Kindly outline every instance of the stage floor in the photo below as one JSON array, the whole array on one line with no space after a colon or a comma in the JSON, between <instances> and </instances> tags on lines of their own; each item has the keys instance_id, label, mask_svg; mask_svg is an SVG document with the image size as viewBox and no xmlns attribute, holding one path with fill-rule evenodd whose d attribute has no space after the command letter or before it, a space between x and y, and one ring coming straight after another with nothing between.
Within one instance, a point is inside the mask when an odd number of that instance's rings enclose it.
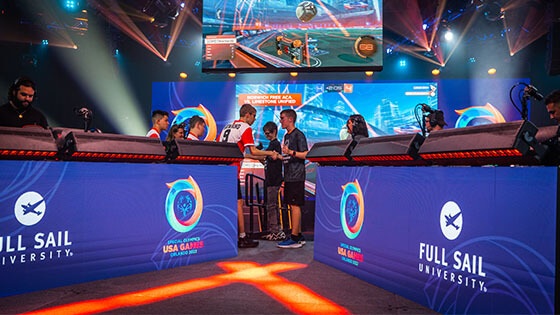
<instances>
[{"instance_id":1,"label":"stage floor","mask_svg":"<svg viewBox=\"0 0 560 315\"><path fill-rule=\"evenodd\" d=\"M438 314L429 309L319 262L313 260L313 241L308 241L304 247L299 249L278 249L275 242L261 241L259 247L252 249L239 249L239 257L152 272L85 283L8 297L0 299L1 314L10 314L44 310L59 314L89 312L111 314L270 314L335 313L368 314Z\"/></svg>"}]
</instances>

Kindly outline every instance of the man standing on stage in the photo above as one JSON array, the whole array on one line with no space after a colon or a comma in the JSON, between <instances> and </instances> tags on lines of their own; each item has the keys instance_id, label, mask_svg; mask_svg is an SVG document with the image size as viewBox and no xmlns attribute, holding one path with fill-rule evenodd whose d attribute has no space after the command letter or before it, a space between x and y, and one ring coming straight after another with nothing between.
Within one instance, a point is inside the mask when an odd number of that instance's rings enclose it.
<instances>
[{"instance_id":1,"label":"man standing on stage","mask_svg":"<svg viewBox=\"0 0 560 315\"><path fill-rule=\"evenodd\" d=\"M256 118L256 110L251 104L243 104L239 111L240 118L229 124L224 127L220 134L219 139L222 142L236 143L243 154L248 148L251 153L246 155L247 157L256 156L269 156L274 159L278 158L278 154L273 151L264 151L256 149L251 126L254 122ZM246 248L257 247L259 243L258 242L248 238L245 232L243 208L243 202L240 184L239 176L241 165L238 163L238 202L237 206L238 214L238 231L239 235L238 244L238 248Z\"/></svg>"},{"instance_id":2,"label":"man standing on stage","mask_svg":"<svg viewBox=\"0 0 560 315\"><path fill-rule=\"evenodd\" d=\"M34 82L30 78L20 77L10 87L8 91L8 98L9 102L1 106L0 107L0 126L13 127L40 126L44 128L48 127L47 121L44 115L38 110L32 106L37 90Z\"/></svg>"},{"instance_id":3,"label":"man standing on stage","mask_svg":"<svg viewBox=\"0 0 560 315\"><path fill-rule=\"evenodd\" d=\"M282 143L282 148L284 168L284 202L291 208L291 215L292 229L291 236L276 245L281 248L300 248L305 244L305 240L301 232L301 208L305 202L305 180L306 178L305 163L308 147L305 135L298 129L295 126L297 115L294 109L287 109L280 112L280 121L281 125L286 131Z\"/></svg>"}]
</instances>

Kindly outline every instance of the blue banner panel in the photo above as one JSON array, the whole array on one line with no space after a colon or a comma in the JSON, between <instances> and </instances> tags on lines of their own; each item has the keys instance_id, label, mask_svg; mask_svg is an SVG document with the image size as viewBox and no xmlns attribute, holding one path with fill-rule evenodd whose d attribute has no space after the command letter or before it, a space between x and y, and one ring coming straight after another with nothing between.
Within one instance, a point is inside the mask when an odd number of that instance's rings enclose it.
<instances>
[{"instance_id":1,"label":"blue banner panel","mask_svg":"<svg viewBox=\"0 0 560 315\"><path fill-rule=\"evenodd\" d=\"M316 188L315 259L325 263L443 313L513 313L554 314L554 298L558 169L554 167L527 167L521 168L475 167L438 168L433 167L319 167Z\"/></svg>"},{"instance_id":2,"label":"blue banner panel","mask_svg":"<svg viewBox=\"0 0 560 315\"><path fill-rule=\"evenodd\" d=\"M233 166L62 162L0 161L2 172L0 180L0 274L2 281L0 296L4 296L94 280L170 268L237 256L237 169Z\"/></svg>"}]
</instances>

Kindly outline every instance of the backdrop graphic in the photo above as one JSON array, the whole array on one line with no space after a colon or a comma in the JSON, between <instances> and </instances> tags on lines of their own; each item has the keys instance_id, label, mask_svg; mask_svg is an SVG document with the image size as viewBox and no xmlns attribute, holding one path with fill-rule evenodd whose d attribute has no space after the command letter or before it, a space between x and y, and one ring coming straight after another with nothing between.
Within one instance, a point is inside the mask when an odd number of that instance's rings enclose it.
<instances>
[{"instance_id":1,"label":"backdrop graphic","mask_svg":"<svg viewBox=\"0 0 560 315\"><path fill-rule=\"evenodd\" d=\"M1 161L0 192L0 275L5 285L0 286L0 296L4 296L106 278L183 266L237 255L236 167L229 166L66 162Z\"/></svg>"},{"instance_id":2,"label":"backdrop graphic","mask_svg":"<svg viewBox=\"0 0 560 315\"><path fill-rule=\"evenodd\" d=\"M215 127L217 136L226 124L238 118L239 106L245 102L253 104L257 109L257 114L253 129L255 141L266 148L269 143L261 129L267 121L274 121L279 127L278 139L282 139L284 132L279 125L279 114L282 109L293 108L298 112L297 126L305 133L310 147L317 142L339 140L341 130L345 125L349 115L358 113L363 115L368 123L370 136L377 136L420 132L420 127L414 114L414 109L417 104L424 103L435 109L441 109L445 114L448 128L468 126L498 122L519 120L521 116L516 108L520 106L517 95L522 88L512 89L518 82L528 82L524 79L499 79L495 78L472 80L443 80L424 82L385 82L361 83L337 81L315 82L244 84L232 82L153 82L152 110L159 109L170 111L170 121L179 122L186 121L188 115L199 112L200 105L214 118L212 128L207 128L207 137ZM315 195L315 164L310 162L306 166L307 177L306 190L309 195ZM244 185L243 174L248 173L264 174L261 163L246 163L242 167L242 185ZM512 104L508 96L511 90L516 105ZM161 136L164 140L167 134L163 132Z\"/></svg>"},{"instance_id":3,"label":"backdrop graphic","mask_svg":"<svg viewBox=\"0 0 560 315\"><path fill-rule=\"evenodd\" d=\"M519 82L529 83L527 79L493 79L421 81L417 82L384 82L362 83L335 81L290 83L286 82L259 84L238 84L231 82L153 82L152 110L159 109L171 112L171 122L177 118L174 113L186 108L196 109L200 104L211 113L215 121L218 134L225 125L238 117L239 104L246 102L254 104L258 110L256 123L253 127L256 139L266 145L266 140L261 131L262 125L270 119L278 123L280 109L293 108L300 112L301 116L297 123L305 131L310 143L335 140L339 140L339 131L344 126L348 116L357 113L362 114L370 125L370 135L375 136L420 131L412 111L418 103L425 103L444 112L449 128L504 121L521 120L519 110L521 106L519 96L522 86L514 88Z\"/></svg>"},{"instance_id":4,"label":"backdrop graphic","mask_svg":"<svg viewBox=\"0 0 560 315\"><path fill-rule=\"evenodd\" d=\"M318 260L443 313L497 314L511 313L554 314L554 300L556 241L556 217L558 193L558 169L553 167L503 168L362 167L318 167L317 172L315 239L314 258Z\"/></svg>"}]
</instances>

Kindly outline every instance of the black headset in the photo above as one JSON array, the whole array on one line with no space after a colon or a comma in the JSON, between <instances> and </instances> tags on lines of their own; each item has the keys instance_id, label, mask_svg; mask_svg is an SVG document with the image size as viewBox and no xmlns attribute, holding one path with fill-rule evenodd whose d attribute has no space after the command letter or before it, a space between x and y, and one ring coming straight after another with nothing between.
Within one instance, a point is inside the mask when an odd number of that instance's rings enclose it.
<instances>
[{"instance_id":1,"label":"black headset","mask_svg":"<svg viewBox=\"0 0 560 315\"><path fill-rule=\"evenodd\" d=\"M34 98L36 100L37 88L34 82L30 78L26 77L18 77L12 84L9 88L8 93L8 100L10 101L14 101L15 99L15 92L17 92L18 91L20 86L27 86L32 87L35 93Z\"/></svg>"},{"instance_id":2,"label":"black headset","mask_svg":"<svg viewBox=\"0 0 560 315\"><path fill-rule=\"evenodd\" d=\"M447 125L443 119L443 112L440 110L435 110L435 111L427 116L428 117L428 121L431 126L434 127L437 125L443 127L446 125ZM439 120L438 118L439 116ZM441 122L440 120L441 118Z\"/></svg>"}]
</instances>

